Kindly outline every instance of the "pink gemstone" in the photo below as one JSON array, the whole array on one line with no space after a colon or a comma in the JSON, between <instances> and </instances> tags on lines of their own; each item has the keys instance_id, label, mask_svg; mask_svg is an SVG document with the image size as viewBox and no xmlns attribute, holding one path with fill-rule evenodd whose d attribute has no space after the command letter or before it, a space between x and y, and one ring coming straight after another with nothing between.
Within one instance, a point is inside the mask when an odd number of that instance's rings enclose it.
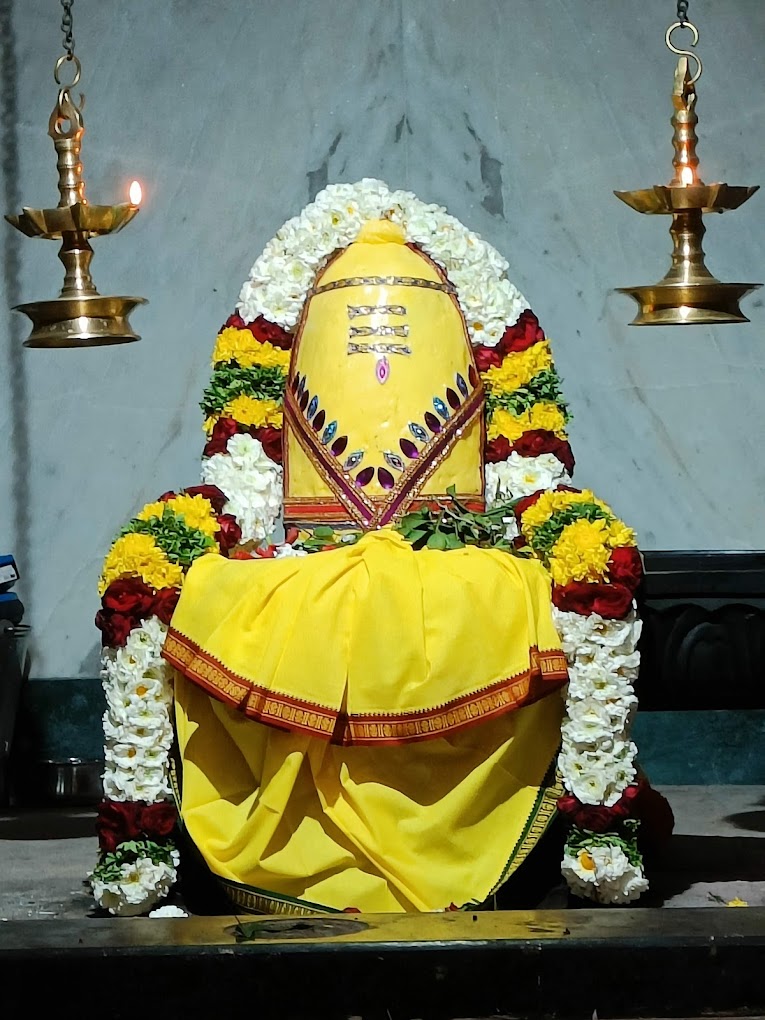
<instances>
[{"instance_id":1,"label":"pink gemstone","mask_svg":"<svg viewBox=\"0 0 765 1020\"><path fill-rule=\"evenodd\" d=\"M377 472L379 483L383 489L389 490L393 488L395 483L394 477L387 469L380 467Z\"/></svg>"},{"instance_id":2,"label":"pink gemstone","mask_svg":"<svg viewBox=\"0 0 765 1020\"><path fill-rule=\"evenodd\" d=\"M416 459L419 455L419 450L413 442L407 439L403 438L399 440L400 447L405 456L411 459Z\"/></svg>"},{"instance_id":3,"label":"pink gemstone","mask_svg":"<svg viewBox=\"0 0 765 1020\"><path fill-rule=\"evenodd\" d=\"M390 365L387 357L383 356L377 360L375 371L377 380L380 384L384 384L388 379L390 375Z\"/></svg>"}]
</instances>

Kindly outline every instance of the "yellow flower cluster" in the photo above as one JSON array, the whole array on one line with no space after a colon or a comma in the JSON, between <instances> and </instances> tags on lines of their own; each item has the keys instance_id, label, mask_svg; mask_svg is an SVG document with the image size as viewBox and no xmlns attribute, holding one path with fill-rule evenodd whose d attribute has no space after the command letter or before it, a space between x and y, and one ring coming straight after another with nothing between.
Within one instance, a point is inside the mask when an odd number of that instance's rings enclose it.
<instances>
[{"instance_id":1,"label":"yellow flower cluster","mask_svg":"<svg viewBox=\"0 0 765 1020\"><path fill-rule=\"evenodd\" d=\"M222 330L217 338L212 358L212 365L232 361L244 368L256 366L271 367L280 367L286 374L290 361L290 352L282 350L267 341L259 343L250 331L229 327Z\"/></svg>"},{"instance_id":2,"label":"yellow flower cluster","mask_svg":"<svg viewBox=\"0 0 765 1020\"><path fill-rule=\"evenodd\" d=\"M506 356L499 367L493 367L487 370L482 376L488 388L493 391L513 391L527 384L539 373L552 367L553 361L551 350L548 342L544 341L534 344L525 351L512 353Z\"/></svg>"},{"instance_id":3,"label":"yellow flower cluster","mask_svg":"<svg viewBox=\"0 0 765 1020\"><path fill-rule=\"evenodd\" d=\"M204 426L207 435L211 434L215 424L219 417L229 417L245 426L281 428L283 423L283 414L281 405L270 399L257 399L248 395L239 395L224 406L219 415L212 416L206 419Z\"/></svg>"},{"instance_id":4,"label":"yellow flower cluster","mask_svg":"<svg viewBox=\"0 0 765 1020\"><path fill-rule=\"evenodd\" d=\"M166 507L182 518L187 526L198 530L209 536L214 536L220 528L211 503L201 495L190 496L182 494L166 501L160 501L148 504L136 515L139 520L149 520L153 517L161 518Z\"/></svg>"},{"instance_id":5,"label":"yellow flower cluster","mask_svg":"<svg viewBox=\"0 0 765 1020\"><path fill-rule=\"evenodd\" d=\"M559 407L552 402L540 401L518 416L503 408L496 408L488 425L487 434L489 441L504 435L510 442L514 442L526 432L533 430L543 430L555 433L560 439L567 439L564 416Z\"/></svg>"},{"instance_id":6,"label":"yellow flower cluster","mask_svg":"<svg viewBox=\"0 0 765 1020\"><path fill-rule=\"evenodd\" d=\"M113 581L126 577L140 577L144 582L157 590L167 587L179 587L183 580L183 569L178 565L172 563L149 534L131 533L118 538L114 543L105 560L98 590L101 595Z\"/></svg>"},{"instance_id":7,"label":"yellow flower cluster","mask_svg":"<svg viewBox=\"0 0 765 1020\"><path fill-rule=\"evenodd\" d=\"M617 519L591 521L580 519L567 526L551 550L548 565L553 581L559 585L566 585L573 581L601 581L607 579L607 567L613 548L636 545L634 532Z\"/></svg>"},{"instance_id":8,"label":"yellow flower cluster","mask_svg":"<svg viewBox=\"0 0 765 1020\"><path fill-rule=\"evenodd\" d=\"M545 491L537 501L524 512L521 519L521 528L526 537L538 527L543 524L555 513L577 503L592 503L600 507L607 513L611 514L610 508L602 501L596 498L591 490L584 490L580 492L556 491Z\"/></svg>"}]
</instances>

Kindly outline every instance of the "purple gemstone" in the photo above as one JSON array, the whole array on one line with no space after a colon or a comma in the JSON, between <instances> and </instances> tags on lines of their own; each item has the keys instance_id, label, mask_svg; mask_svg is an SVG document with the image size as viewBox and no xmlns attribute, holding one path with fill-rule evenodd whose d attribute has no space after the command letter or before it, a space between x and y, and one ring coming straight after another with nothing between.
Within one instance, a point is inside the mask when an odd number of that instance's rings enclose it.
<instances>
[{"instance_id":1,"label":"purple gemstone","mask_svg":"<svg viewBox=\"0 0 765 1020\"><path fill-rule=\"evenodd\" d=\"M368 466L360 471L355 478L355 484L359 487L364 487L371 481L374 475L375 471L374 467Z\"/></svg>"},{"instance_id":2,"label":"purple gemstone","mask_svg":"<svg viewBox=\"0 0 765 1020\"><path fill-rule=\"evenodd\" d=\"M312 426L316 432L321 430L324 424L325 420L325 412L322 408L315 416L312 422Z\"/></svg>"},{"instance_id":3,"label":"purple gemstone","mask_svg":"<svg viewBox=\"0 0 765 1020\"><path fill-rule=\"evenodd\" d=\"M335 457L339 457L346 449L348 442L348 437L342 436L333 443L331 447L331 452Z\"/></svg>"},{"instance_id":4,"label":"purple gemstone","mask_svg":"<svg viewBox=\"0 0 765 1020\"><path fill-rule=\"evenodd\" d=\"M478 376L475 368L471 365L468 370L468 378L470 383L473 387L477 386L478 380Z\"/></svg>"},{"instance_id":5,"label":"purple gemstone","mask_svg":"<svg viewBox=\"0 0 765 1020\"><path fill-rule=\"evenodd\" d=\"M379 467L377 471L378 481L382 488L389 490L393 488L395 483L393 475L385 468Z\"/></svg>"},{"instance_id":6,"label":"purple gemstone","mask_svg":"<svg viewBox=\"0 0 765 1020\"><path fill-rule=\"evenodd\" d=\"M425 418L425 422L428 427L433 433L438 434L442 429L441 421L431 412L426 412L424 418Z\"/></svg>"},{"instance_id":7,"label":"purple gemstone","mask_svg":"<svg viewBox=\"0 0 765 1020\"><path fill-rule=\"evenodd\" d=\"M405 456L411 459L416 459L419 455L419 451L416 445L412 441L402 437L399 441L399 445Z\"/></svg>"},{"instance_id":8,"label":"purple gemstone","mask_svg":"<svg viewBox=\"0 0 765 1020\"><path fill-rule=\"evenodd\" d=\"M390 365L387 357L383 356L377 360L375 370L377 380L380 384L384 384L388 379L390 375Z\"/></svg>"},{"instance_id":9,"label":"purple gemstone","mask_svg":"<svg viewBox=\"0 0 765 1020\"><path fill-rule=\"evenodd\" d=\"M304 389L299 401L300 405L301 411L305 412L307 406L309 401L309 393L307 389Z\"/></svg>"},{"instance_id":10,"label":"purple gemstone","mask_svg":"<svg viewBox=\"0 0 765 1020\"><path fill-rule=\"evenodd\" d=\"M305 376L303 376L298 373L297 378L297 382L296 393L298 397L302 396L305 384Z\"/></svg>"},{"instance_id":11,"label":"purple gemstone","mask_svg":"<svg viewBox=\"0 0 765 1020\"><path fill-rule=\"evenodd\" d=\"M460 407L461 403L460 399L456 391L451 388L447 388L446 392L446 396L449 403L452 408L456 410Z\"/></svg>"},{"instance_id":12,"label":"purple gemstone","mask_svg":"<svg viewBox=\"0 0 765 1020\"><path fill-rule=\"evenodd\" d=\"M292 376L291 385L290 383L293 393L297 391L298 385L299 375Z\"/></svg>"}]
</instances>

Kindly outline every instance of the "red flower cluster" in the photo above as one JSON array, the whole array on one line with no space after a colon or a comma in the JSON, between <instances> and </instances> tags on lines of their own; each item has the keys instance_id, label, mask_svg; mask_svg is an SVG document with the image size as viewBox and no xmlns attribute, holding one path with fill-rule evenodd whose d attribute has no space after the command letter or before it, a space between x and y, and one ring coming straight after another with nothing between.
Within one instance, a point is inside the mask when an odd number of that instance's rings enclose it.
<instances>
[{"instance_id":1,"label":"red flower cluster","mask_svg":"<svg viewBox=\"0 0 765 1020\"><path fill-rule=\"evenodd\" d=\"M632 604L633 592L623 584L612 584L597 582L574 581L564 586L553 585L552 601L559 610L586 615L596 613L605 619L622 619L628 612Z\"/></svg>"},{"instance_id":2,"label":"red flower cluster","mask_svg":"<svg viewBox=\"0 0 765 1020\"><path fill-rule=\"evenodd\" d=\"M277 347L287 350L292 346L292 335L280 326L260 316L250 323L245 322L238 313L234 313L226 321L223 328L248 329L259 342L268 342Z\"/></svg>"},{"instance_id":3,"label":"red flower cluster","mask_svg":"<svg viewBox=\"0 0 765 1020\"><path fill-rule=\"evenodd\" d=\"M109 585L102 598L102 609L96 614L95 624L102 632L102 644L113 647L123 647L131 630L147 617L155 615L164 623L169 624L180 594L178 588L166 588L156 591L138 578L120 578Z\"/></svg>"},{"instance_id":4,"label":"red flower cluster","mask_svg":"<svg viewBox=\"0 0 765 1020\"><path fill-rule=\"evenodd\" d=\"M615 829L621 821L635 816L635 804L641 790L642 779L640 784L628 786L619 800L611 807L583 804L574 795L565 795L558 800L557 807L570 823L582 829L600 833Z\"/></svg>"},{"instance_id":5,"label":"red flower cluster","mask_svg":"<svg viewBox=\"0 0 765 1020\"><path fill-rule=\"evenodd\" d=\"M642 847L647 850L659 849L671 836L674 826L674 815L666 798L651 787L645 778L641 777L636 784L627 787L619 801L610 808L600 805L584 805L575 796L567 795L558 800L558 809L570 823L580 828L598 833L615 830L620 822L628 818L635 818L641 822L638 839Z\"/></svg>"},{"instance_id":6,"label":"red flower cluster","mask_svg":"<svg viewBox=\"0 0 765 1020\"><path fill-rule=\"evenodd\" d=\"M226 417L218 419L215 424L211 435L203 451L203 456L207 457L226 452L228 441L234 435L240 433L249 434L260 441L267 456L276 463L282 464L282 431L271 426L259 427L242 425L231 418Z\"/></svg>"},{"instance_id":7,"label":"red flower cluster","mask_svg":"<svg viewBox=\"0 0 765 1020\"><path fill-rule=\"evenodd\" d=\"M494 347L479 345L474 350L476 365L480 373L492 367L499 367L507 354L524 351L536 343L545 339L544 333L540 326L537 318L531 310L527 308L520 316L515 325L507 327L499 343Z\"/></svg>"},{"instance_id":8,"label":"red flower cluster","mask_svg":"<svg viewBox=\"0 0 765 1020\"><path fill-rule=\"evenodd\" d=\"M573 474L575 461L570 445L567 441L561 439L552 432L544 430L529 430L513 443L503 436L498 437L487 442L485 450L485 458L487 463L493 463L507 460L512 452L517 452L520 456L534 457L544 453L552 453L559 459L569 475Z\"/></svg>"},{"instance_id":9,"label":"red flower cluster","mask_svg":"<svg viewBox=\"0 0 765 1020\"><path fill-rule=\"evenodd\" d=\"M113 852L120 843L141 838L147 838L157 842L170 836L176 824L177 813L173 804L165 801L152 804L138 801L103 801L99 806L96 823L96 829L100 849L105 852Z\"/></svg>"}]
</instances>

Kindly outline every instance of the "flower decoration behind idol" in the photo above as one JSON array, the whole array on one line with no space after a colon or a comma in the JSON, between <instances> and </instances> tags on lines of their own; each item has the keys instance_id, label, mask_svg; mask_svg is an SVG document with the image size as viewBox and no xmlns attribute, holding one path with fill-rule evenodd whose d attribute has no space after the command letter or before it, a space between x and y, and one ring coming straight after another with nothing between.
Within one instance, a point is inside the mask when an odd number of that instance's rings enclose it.
<instances>
[{"instance_id":1,"label":"flower decoration behind idol","mask_svg":"<svg viewBox=\"0 0 765 1020\"><path fill-rule=\"evenodd\" d=\"M442 267L456 291L486 394L485 478L487 507L507 507L502 540L539 559L551 574L555 618L570 671L558 769L567 792L558 806L572 824L561 868L575 893L603 902L629 902L647 887L637 843L635 747L628 734L636 703L631 684L637 674L640 625L632 600L642 572L633 532L590 492L571 489L574 461L566 430L569 420L549 342L525 299L506 278L507 263L497 251L440 207L371 179L328 187L265 246L242 289L236 312L227 319L214 344L212 377L201 402L207 439L202 460L202 485L165 495L145 507L124 527L106 557L100 583L102 606L96 618L104 643L102 676L106 693L104 799L98 822L101 858L90 879L98 903L113 914L146 913L167 895L176 879L178 856L172 841L174 817L169 752L173 737L170 670L159 652L187 569L201 555L221 555L241 558L304 555L356 539L356 535L288 534L288 541L273 545L272 536L282 505L282 410L293 332L316 274L335 251L350 245L367 219L388 218L401 225L408 240Z\"/></svg>"}]
</instances>

